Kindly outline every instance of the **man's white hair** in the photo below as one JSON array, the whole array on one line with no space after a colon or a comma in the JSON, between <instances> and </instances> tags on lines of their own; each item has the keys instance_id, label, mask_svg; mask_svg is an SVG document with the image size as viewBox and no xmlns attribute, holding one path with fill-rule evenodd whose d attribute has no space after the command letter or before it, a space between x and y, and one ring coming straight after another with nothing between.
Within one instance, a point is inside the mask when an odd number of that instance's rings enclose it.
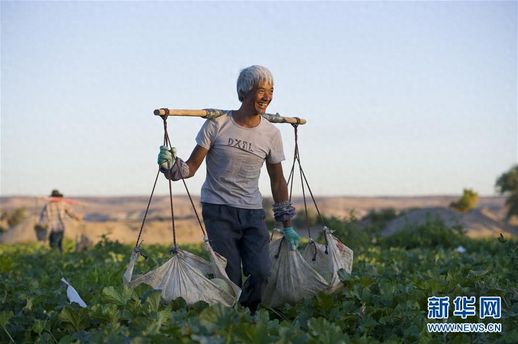
<instances>
[{"instance_id":1,"label":"man's white hair","mask_svg":"<svg viewBox=\"0 0 518 344\"><path fill-rule=\"evenodd\" d=\"M238 99L242 102L246 94L248 93L257 85L262 81L265 81L269 83L273 86L273 77L270 71L266 67L257 65L253 65L242 70L241 71L237 80L237 87Z\"/></svg>"}]
</instances>

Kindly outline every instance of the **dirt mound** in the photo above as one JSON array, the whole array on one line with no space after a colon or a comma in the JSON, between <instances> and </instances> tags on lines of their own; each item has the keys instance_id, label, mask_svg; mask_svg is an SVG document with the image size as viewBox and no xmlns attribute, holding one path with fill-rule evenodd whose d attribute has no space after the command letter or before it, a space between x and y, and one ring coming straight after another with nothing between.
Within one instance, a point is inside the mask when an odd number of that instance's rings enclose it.
<instances>
[{"instance_id":1,"label":"dirt mound","mask_svg":"<svg viewBox=\"0 0 518 344\"><path fill-rule=\"evenodd\" d=\"M447 227L458 227L462 228L465 234L470 237L498 237L500 233L518 235L518 229L497 220L487 215L492 214L484 209L476 209L466 213L460 213L452 209L441 207L425 208L413 210L389 222L381 232L382 236L389 236L399 231L409 227L421 226L432 220L439 220L444 223Z\"/></svg>"}]
</instances>

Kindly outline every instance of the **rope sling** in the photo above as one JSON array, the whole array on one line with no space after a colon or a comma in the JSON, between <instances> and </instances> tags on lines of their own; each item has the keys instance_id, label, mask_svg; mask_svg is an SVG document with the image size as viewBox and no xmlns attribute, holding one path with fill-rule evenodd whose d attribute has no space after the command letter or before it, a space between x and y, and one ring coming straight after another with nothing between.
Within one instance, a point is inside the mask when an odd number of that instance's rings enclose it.
<instances>
[{"instance_id":1,"label":"rope sling","mask_svg":"<svg viewBox=\"0 0 518 344\"><path fill-rule=\"evenodd\" d=\"M209 256L209 261L177 247L172 182L168 179L173 246L170 250L171 257L161 266L142 275L133 275L134 268L139 255L141 255L142 235L147 216L160 173L159 167L142 221L141 227L126 270L123 276L124 283L132 288L144 283L161 292L161 298L167 302L180 297L184 299L188 305L201 301L211 304L220 303L229 307L233 306L239 298L241 292L240 288L229 279L225 271L226 259L215 252L211 246L183 176L182 181L204 237L204 247ZM167 116L161 116L163 120L164 134L163 145L170 149L172 148L167 128Z\"/></svg>"},{"instance_id":2,"label":"rope sling","mask_svg":"<svg viewBox=\"0 0 518 344\"><path fill-rule=\"evenodd\" d=\"M345 286L340 280L340 275L345 272L350 274L352 270L353 251L333 235L320 211L301 164L298 142L298 123L292 124L294 131L295 145L293 162L287 182L289 186L289 201L292 201L293 184L295 177L295 165L298 164L304 205L305 223L310 241L301 254L298 250L291 250L285 238L270 240L270 254L272 261L272 274L264 291L262 303L270 307L279 307L287 303L294 304L305 298L309 298L320 292L332 293L340 290ZM306 199L306 186L308 190L318 215L322 227L321 231L323 235L325 244L320 244L313 240L309 224L308 207Z\"/></svg>"}]
</instances>

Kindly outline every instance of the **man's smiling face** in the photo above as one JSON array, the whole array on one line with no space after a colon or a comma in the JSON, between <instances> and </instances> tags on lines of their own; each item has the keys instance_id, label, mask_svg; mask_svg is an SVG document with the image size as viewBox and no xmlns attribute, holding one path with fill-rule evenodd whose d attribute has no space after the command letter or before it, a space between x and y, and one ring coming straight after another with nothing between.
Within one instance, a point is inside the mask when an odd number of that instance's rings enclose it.
<instances>
[{"instance_id":1,"label":"man's smiling face","mask_svg":"<svg viewBox=\"0 0 518 344\"><path fill-rule=\"evenodd\" d=\"M264 114L273 97L273 85L266 81L261 81L258 85L253 88L251 92L246 95L243 101L247 106L249 108L253 108L259 114Z\"/></svg>"}]
</instances>

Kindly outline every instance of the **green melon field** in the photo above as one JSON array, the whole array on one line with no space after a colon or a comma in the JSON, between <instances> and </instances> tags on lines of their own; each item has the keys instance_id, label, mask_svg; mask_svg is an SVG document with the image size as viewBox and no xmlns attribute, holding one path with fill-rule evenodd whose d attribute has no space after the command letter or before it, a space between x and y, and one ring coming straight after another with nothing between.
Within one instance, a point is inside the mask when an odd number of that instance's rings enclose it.
<instances>
[{"instance_id":1,"label":"green melon field","mask_svg":"<svg viewBox=\"0 0 518 344\"><path fill-rule=\"evenodd\" d=\"M41 244L0 246L0 343L88 343L95 342L118 343L399 343L518 343L518 241L507 238L484 240L468 239L459 232L432 221L420 228L412 228L387 238L380 238L374 229L359 229L353 224L328 218L330 226L338 237L355 251L353 274L344 278L345 290L332 295L321 294L295 305L287 305L281 309L260 309L255 316L240 307L233 309L201 303L189 306L179 299L167 304L160 301L159 293L145 286L131 290L123 286L122 276L130 255L131 247L104 240L86 252L74 252L72 242L66 242L64 254L53 252ZM434 296L449 296L451 300L457 296L501 296L501 319L471 317L466 319L450 314L446 320L428 320L428 298ZM502 328L501 333L428 333L427 322L500 323ZM147 271L167 260L169 246L143 247L149 259L140 259L135 271ZM88 305L85 309L68 302L65 288L59 283L62 276L71 282ZM189 250L203 256L201 247L189 246ZM464 254L454 251L460 244L467 250Z\"/></svg>"}]
</instances>

